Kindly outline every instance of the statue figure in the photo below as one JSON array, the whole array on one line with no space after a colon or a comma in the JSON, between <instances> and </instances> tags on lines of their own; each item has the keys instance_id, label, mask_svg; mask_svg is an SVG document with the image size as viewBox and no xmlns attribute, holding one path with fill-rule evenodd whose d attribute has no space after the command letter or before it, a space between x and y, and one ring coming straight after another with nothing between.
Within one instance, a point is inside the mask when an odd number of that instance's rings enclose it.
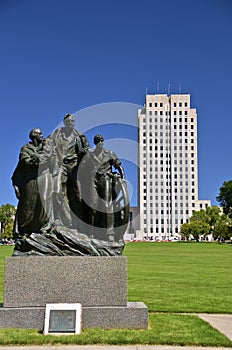
<instances>
[{"instance_id":1,"label":"statue figure","mask_svg":"<svg viewBox=\"0 0 232 350\"><path fill-rule=\"evenodd\" d=\"M44 140L40 129L33 129L30 133L31 142L27 143L20 151L19 162L12 176L12 180L16 195L19 200L15 221L15 232L18 238L15 245L13 256L43 255L56 255L61 256L70 255L81 256L85 255L100 256L110 256L121 255L124 247L123 237L129 220L129 203L124 171L120 161L114 152L103 148L104 137L99 134L94 137L95 150L91 149L86 136L78 132L74 127L75 117L67 113L64 118L64 126L56 130Z\"/></svg>"},{"instance_id":2,"label":"statue figure","mask_svg":"<svg viewBox=\"0 0 232 350\"><path fill-rule=\"evenodd\" d=\"M20 152L18 164L12 176L12 181L18 201L19 199L14 227L14 235L20 237L26 235L28 235L33 232L42 232L49 228L50 216L50 207L44 208L39 189L39 181L43 182L44 185L47 182L45 173L48 173L48 160L50 155L48 152L47 157L42 156L44 145L43 136L41 131L39 128L31 129L29 136L31 141L22 147ZM41 165L40 174L39 173L39 165Z\"/></svg>"},{"instance_id":3,"label":"statue figure","mask_svg":"<svg viewBox=\"0 0 232 350\"><path fill-rule=\"evenodd\" d=\"M108 150L103 147L104 142L104 138L101 134L97 134L94 138L95 149L89 153L89 157L88 160L83 159L79 173L82 193L85 216L84 220L89 226L89 236L111 242L118 241L118 237L116 237L115 227L119 225L119 224L116 220L117 211L121 208L116 208L115 201L117 198L117 186L119 179L125 181L124 169L121 164L121 162L113 151ZM129 209L129 203L127 202L125 206ZM113 167L116 171L113 171Z\"/></svg>"},{"instance_id":4,"label":"statue figure","mask_svg":"<svg viewBox=\"0 0 232 350\"><path fill-rule=\"evenodd\" d=\"M64 126L55 130L48 138L52 143L54 151L55 159L53 173L53 206L54 220L58 226L59 225L72 228L71 227L75 226L76 218L74 216L81 217L81 202L79 185L77 179L77 170L82 157L87 153L90 147L86 136L80 133L74 128L75 124L75 117L69 113L64 116L63 120Z\"/></svg>"}]
</instances>

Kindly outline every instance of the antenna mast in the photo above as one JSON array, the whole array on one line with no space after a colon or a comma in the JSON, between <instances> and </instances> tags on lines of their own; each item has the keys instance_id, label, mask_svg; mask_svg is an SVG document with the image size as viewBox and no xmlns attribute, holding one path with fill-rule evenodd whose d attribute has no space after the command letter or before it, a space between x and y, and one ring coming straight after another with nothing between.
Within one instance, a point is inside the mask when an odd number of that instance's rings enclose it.
<instances>
[{"instance_id":1,"label":"antenna mast","mask_svg":"<svg viewBox=\"0 0 232 350\"><path fill-rule=\"evenodd\" d=\"M157 93L159 93L159 82L157 82Z\"/></svg>"}]
</instances>

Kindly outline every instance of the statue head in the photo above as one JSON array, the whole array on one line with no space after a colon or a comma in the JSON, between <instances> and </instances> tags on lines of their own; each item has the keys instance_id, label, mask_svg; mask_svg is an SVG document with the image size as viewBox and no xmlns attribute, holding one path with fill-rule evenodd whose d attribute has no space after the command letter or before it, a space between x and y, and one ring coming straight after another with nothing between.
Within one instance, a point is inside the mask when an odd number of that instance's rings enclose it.
<instances>
[{"instance_id":1,"label":"statue head","mask_svg":"<svg viewBox=\"0 0 232 350\"><path fill-rule=\"evenodd\" d=\"M98 134L94 136L94 144L96 145L100 143L103 143L104 141L104 137L100 134Z\"/></svg>"},{"instance_id":2,"label":"statue head","mask_svg":"<svg viewBox=\"0 0 232 350\"><path fill-rule=\"evenodd\" d=\"M29 138L33 141L35 139L39 141L43 141L42 140L43 135L41 129L39 128L35 128L31 130L29 134Z\"/></svg>"},{"instance_id":3,"label":"statue head","mask_svg":"<svg viewBox=\"0 0 232 350\"><path fill-rule=\"evenodd\" d=\"M73 128L75 124L75 119L74 115L73 115L69 113L65 114L65 115L63 119L63 122L66 128Z\"/></svg>"}]
</instances>

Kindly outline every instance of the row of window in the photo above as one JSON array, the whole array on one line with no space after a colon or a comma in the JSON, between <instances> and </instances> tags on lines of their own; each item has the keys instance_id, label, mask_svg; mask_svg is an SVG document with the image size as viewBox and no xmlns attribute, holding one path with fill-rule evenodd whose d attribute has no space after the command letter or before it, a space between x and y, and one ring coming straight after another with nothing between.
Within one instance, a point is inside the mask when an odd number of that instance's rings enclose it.
<instances>
[{"instance_id":1,"label":"row of window","mask_svg":"<svg viewBox=\"0 0 232 350\"><path fill-rule=\"evenodd\" d=\"M146 174L147 170L150 170L150 172L158 172L158 168L156 167L155 169L151 167L149 168L151 169L148 169L144 167L143 170L144 174L145 172ZM183 170L181 166L179 169L175 170L178 174L178 172L182 172ZM167 168L165 169L167 173L170 172L171 172L171 168ZM164 172L164 168L162 167L161 166L159 170L162 172ZM188 168L185 168L185 171L188 172ZM194 178L194 174L192 174L192 178ZM160 173L160 177L161 179L161 175ZM158 179L158 176L157 177Z\"/></svg>"},{"instance_id":2,"label":"row of window","mask_svg":"<svg viewBox=\"0 0 232 350\"><path fill-rule=\"evenodd\" d=\"M170 194L169 195L167 194L164 196L163 194L159 195L154 195L153 198L155 201L155 205L158 206L158 202L161 203L173 202L174 203L181 203L183 200L183 204L185 200L187 203L191 197L187 192L183 197L183 195L182 193L178 195L176 194L175 196ZM153 203L150 203L151 208L153 205ZM193 197L195 198L194 195ZM162 204L161 206L163 206Z\"/></svg>"},{"instance_id":3,"label":"row of window","mask_svg":"<svg viewBox=\"0 0 232 350\"><path fill-rule=\"evenodd\" d=\"M171 193L173 192L177 194L178 192L180 193L184 193L183 188L181 188L177 187L179 188L174 188L173 190L169 188L166 189L166 194ZM165 193L165 192L163 188L159 188L161 189L155 189L153 192L157 194L160 193ZM147 197L146 195L142 197L145 202L148 199L146 198L150 198L150 200L153 200L153 196ZM188 193L189 191L189 189L187 188L185 188L185 193ZM194 201L195 200L195 196L192 196L192 200ZM192 190L194 190L193 188Z\"/></svg>"},{"instance_id":4,"label":"row of window","mask_svg":"<svg viewBox=\"0 0 232 350\"><path fill-rule=\"evenodd\" d=\"M162 142L164 141L163 138L157 139L159 136L162 137L163 137L163 132L161 131L159 132L154 132L152 138L151 135L146 134L148 135L145 138L143 135L143 144L149 143L151 144L153 140L155 144L161 143L165 143L166 145L170 145L170 142L168 142L168 139L165 139L166 142ZM185 141L183 142L182 140L183 135L184 137L188 136L188 134L187 132L183 133L184 132L179 132L179 139L174 139L174 143L184 143L188 143L189 142L194 143L194 139L184 139ZM177 132L172 133L175 137L177 136ZM169 135L167 132L165 136L168 137ZM191 136L194 137L194 133L191 133Z\"/></svg>"},{"instance_id":5,"label":"row of window","mask_svg":"<svg viewBox=\"0 0 232 350\"><path fill-rule=\"evenodd\" d=\"M165 119L161 117L161 118L157 119L159 118L153 118L155 119L151 118L143 118L143 124L145 125L148 120L152 123L156 123L160 122L161 123L165 122L166 123L170 123L171 121L171 119L169 118L165 118ZM181 123L183 122L188 123L189 121L189 119L187 118L179 118L179 122ZM173 121L174 123L177 122L177 118L173 118ZM194 123L194 118L191 118L190 121L192 123ZM151 113L148 115L152 115ZM157 113L154 114L157 115ZM177 114L175 113L174 113L175 115ZM179 114L182 115L182 113ZM164 114L159 114L162 115Z\"/></svg>"},{"instance_id":6,"label":"row of window","mask_svg":"<svg viewBox=\"0 0 232 350\"><path fill-rule=\"evenodd\" d=\"M188 103L186 102L178 102L180 103L174 102L173 105L173 107L178 107L176 106L180 107L185 106L183 107L188 107ZM159 103L156 102L154 103L149 102L149 107L154 107L152 106L157 107L162 107L160 108L164 107L164 103L161 102Z\"/></svg>"},{"instance_id":7,"label":"row of window","mask_svg":"<svg viewBox=\"0 0 232 350\"><path fill-rule=\"evenodd\" d=\"M148 138L149 136L151 137L158 136L158 135L157 131L153 136L151 132L150 131L149 135L145 133L144 132L145 136L147 136L143 138L143 143L146 143L146 137ZM179 132L179 136L183 136L187 137L188 136L188 132ZM194 137L194 132L191 132L191 137ZM152 143L153 138L151 138L150 137L149 142ZM177 136L177 134L178 133L174 132L173 136ZM160 132L160 136L163 136L163 132ZM158 143L158 139L155 139L155 143ZM188 143L188 139L187 140L186 138L185 143ZM166 136L168 136L168 133L166 133Z\"/></svg>"},{"instance_id":8,"label":"row of window","mask_svg":"<svg viewBox=\"0 0 232 350\"><path fill-rule=\"evenodd\" d=\"M164 232L164 227L160 227L162 228L159 230L158 226L155 230L155 231L157 234L166 232L168 235L169 233L172 234L172 228L167 227L165 231ZM150 233L154 233L153 227L150 228ZM179 231L178 227L175 228L175 233L178 233ZM144 228L144 233L147 233L147 228ZM165 239L165 236L163 236L163 239ZM159 231L161 230L161 232Z\"/></svg>"},{"instance_id":9,"label":"row of window","mask_svg":"<svg viewBox=\"0 0 232 350\"><path fill-rule=\"evenodd\" d=\"M171 165L172 163L170 159L171 158L169 157L166 158L170 158L165 161L162 159L157 160L156 158L154 161L153 157L153 153L152 155L151 153L150 158L152 158L152 164L157 165L164 165L162 164ZM173 164L177 165L178 162L181 166L183 164L183 160L182 159L174 159ZM185 159L184 162L185 165L188 165L190 163L188 159ZM191 164L194 165L194 159L191 159ZM149 159L149 155L147 158ZM146 158L145 155L144 158ZM147 177L145 176L144 176L145 178ZM177 161L179 160L179 162Z\"/></svg>"},{"instance_id":10,"label":"row of window","mask_svg":"<svg viewBox=\"0 0 232 350\"><path fill-rule=\"evenodd\" d=\"M182 129L182 124L176 125L176 124L172 126L174 127L172 128L177 129L177 127L180 129ZM188 125L184 125L184 128L187 129L188 129ZM191 129L193 130L194 129L194 125L191 125Z\"/></svg>"},{"instance_id":11,"label":"row of window","mask_svg":"<svg viewBox=\"0 0 232 350\"><path fill-rule=\"evenodd\" d=\"M167 115L165 116L170 115L170 112L168 111L150 111L152 110L148 111L148 115L150 116L155 115L155 116L160 115L160 116ZM187 110L183 111L178 111L178 114L177 111L173 111L173 115L183 115L187 116L188 115L188 111Z\"/></svg>"},{"instance_id":12,"label":"row of window","mask_svg":"<svg viewBox=\"0 0 232 350\"><path fill-rule=\"evenodd\" d=\"M150 145L148 149L146 146L143 146L143 151L147 151L148 150L153 151L151 150L159 151L157 150L163 151L165 149L166 151L170 151L170 145L168 144L167 143L165 147L163 147L162 143L160 146L154 146ZM182 140L182 138L178 144L180 145L180 146L179 150L186 150L190 149L188 148L189 146L187 145L183 147L185 148L181 148ZM153 153L149 152L147 153L143 153L143 157L153 157ZM191 143L193 144L194 143L194 139L191 139ZM174 150L178 150L175 147L178 147L174 145ZM159 143L155 141L155 144ZM187 140L185 141L188 141L184 143L186 143L189 141ZM175 144L178 142L174 142ZM171 155L167 156L170 157L170 156ZM191 147L193 147L192 145Z\"/></svg>"},{"instance_id":13,"label":"row of window","mask_svg":"<svg viewBox=\"0 0 232 350\"><path fill-rule=\"evenodd\" d=\"M184 149L180 144L179 149L180 151L185 150L183 151L187 151L189 150L194 151L194 147L193 145L189 146L185 146ZM163 146L157 147L159 146L153 146L153 149L152 146L148 146L150 147L149 150L159 151L163 151ZM149 158L149 156L152 160L154 157L154 153L147 153L149 154L143 153L143 157L145 158ZM174 151L177 151L178 147L176 146L174 146ZM166 154L166 158L170 158L170 154ZM169 150L171 149L166 147L165 150L167 151L171 151ZM160 154L162 154L161 157L163 157L163 153ZM155 155L157 154L156 152ZM155 157L157 157L156 155Z\"/></svg>"},{"instance_id":14,"label":"row of window","mask_svg":"<svg viewBox=\"0 0 232 350\"><path fill-rule=\"evenodd\" d=\"M150 118L148 119L147 120L152 124L150 125L155 125L155 123L160 123L160 124L164 122L165 123L170 122L171 121L166 119L160 118L161 119L156 118L154 119ZM187 124L188 122L188 118L179 118L177 121L177 118L174 118L173 121L173 123L178 123L176 122L182 123L183 123L183 122ZM144 118L143 126L145 126L146 125L146 118L145 120ZM191 123L193 123L193 118L191 118ZM194 124L191 124L192 128L194 127Z\"/></svg>"},{"instance_id":15,"label":"row of window","mask_svg":"<svg viewBox=\"0 0 232 350\"><path fill-rule=\"evenodd\" d=\"M186 124L188 121L188 119L187 118L181 119L183 118L179 118L179 119L177 122L177 118L174 118L173 121L174 123L178 122L179 120L179 123L182 123L182 119ZM191 123L194 123L194 118L191 118Z\"/></svg>"},{"instance_id":16,"label":"row of window","mask_svg":"<svg viewBox=\"0 0 232 350\"><path fill-rule=\"evenodd\" d=\"M168 111L161 111L157 112L159 111L154 111L154 115L157 115L155 116L160 115L160 116L167 115L165 116L170 115L170 112ZM148 113L150 116L153 115L153 111L148 111Z\"/></svg>"},{"instance_id":17,"label":"row of window","mask_svg":"<svg viewBox=\"0 0 232 350\"><path fill-rule=\"evenodd\" d=\"M164 154L163 153L157 154L159 153L156 153L152 154L152 160L151 158L149 162L151 166L154 162L153 158L159 158L157 157L164 158ZM181 158L183 157L188 158L189 156L189 154L187 153L179 153L179 157ZM178 154L177 153L173 153L173 157L176 158L178 157ZM143 162L144 165L148 164L146 159L144 159ZM191 153L191 157L194 158L195 154L193 153ZM166 154L166 158L169 158L169 154ZM194 150L192 147L191 150Z\"/></svg>"},{"instance_id":18,"label":"row of window","mask_svg":"<svg viewBox=\"0 0 232 350\"><path fill-rule=\"evenodd\" d=\"M170 142L169 144L168 139L163 139L151 138L150 141L154 140L154 143L157 144L164 144L166 145L166 149L170 146ZM174 139L174 143L178 143L181 144L183 143L188 144L190 140L190 143L194 143L194 139L184 139L184 141L181 137L180 139ZM147 147L145 146L143 146L143 150L147 150ZM157 132L155 132L154 135L156 137L158 136ZM150 143L152 143L151 141Z\"/></svg>"},{"instance_id":19,"label":"row of window","mask_svg":"<svg viewBox=\"0 0 232 350\"><path fill-rule=\"evenodd\" d=\"M188 172L189 168L187 167L185 167L185 174L183 174L183 167L180 167L180 172L178 172L178 168L176 166L175 168L175 174L168 174L166 175L166 179L173 177L175 179L177 179L179 176L180 180L184 175L186 179L187 177L188 179ZM158 167L154 169L156 169L156 173L152 173L153 168L149 168L151 169L151 173L149 175L150 180L151 179L155 178L156 179L161 178L159 179L163 179L164 177L163 173L158 174ZM143 179L147 179L148 177L146 174L143 174ZM166 168L166 171L169 171L167 170L171 168ZM182 164L181 161L180 159L180 164ZM187 161L185 161L186 163L187 165ZM145 168L144 168L145 170L147 169ZM192 169L194 169L193 167ZM156 164L157 166L157 163ZM193 164L194 166L194 163Z\"/></svg>"},{"instance_id":20,"label":"row of window","mask_svg":"<svg viewBox=\"0 0 232 350\"><path fill-rule=\"evenodd\" d=\"M149 191L151 194L153 193L157 193L160 191L157 188L153 189L155 188L150 188ZM172 192L170 187L169 186L168 184L166 187L166 192L169 193L169 192L171 193ZM177 184L177 182L174 182L173 186L183 186L183 183L181 182ZM148 189L146 188L144 188L143 191L144 194L148 194ZM194 186L191 190L192 193L195 193L195 189ZM190 184L186 183L185 186L187 186ZM161 192L161 189L160 190Z\"/></svg>"},{"instance_id":21,"label":"row of window","mask_svg":"<svg viewBox=\"0 0 232 350\"><path fill-rule=\"evenodd\" d=\"M143 206L145 209L147 205L146 201L144 204L143 202ZM195 207L195 203L192 203L191 206L194 207ZM151 207L153 203L149 203L149 207ZM175 196L175 200L177 200L178 196ZM156 202L155 204L157 205ZM187 204L187 203L186 202L186 204ZM187 208L187 205L186 206Z\"/></svg>"},{"instance_id":22,"label":"row of window","mask_svg":"<svg viewBox=\"0 0 232 350\"><path fill-rule=\"evenodd\" d=\"M146 136L146 133L151 132L147 130L150 130L154 129L157 130L163 130L163 129L167 130L171 130L168 125L163 126L162 124L156 125L158 124L152 125L154 124L151 124L150 123L149 128L146 126L142 127L144 128L142 129L147 131L143 131L143 136ZM175 131L178 127L181 131L182 129L182 124L179 125L175 124L174 126L173 124L173 128ZM187 125L183 125L183 129L188 130L189 128L189 126ZM194 126L192 124L191 126L191 130L194 130Z\"/></svg>"},{"instance_id":23,"label":"row of window","mask_svg":"<svg viewBox=\"0 0 232 350\"><path fill-rule=\"evenodd\" d=\"M164 186L164 182L162 181L158 182L158 181L153 182L152 180L149 184L153 187L154 186ZM166 181L166 183L165 183L167 187L172 185L172 182L170 181ZM145 180L143 183L143 186L147 187L147 183ZM188 186L189 184L189 182L187 181L185 181L185 185ZM195 186L195 182L193 180L191 184L193 186ZM183 181L180 181L179 184L181 186L183 185ZM174 185L177 186L177 182L175 180ZM188 175L187 173L186 175Z\"/></svg>"},{"instance_id":24,"label":"row of window","mask_svg":"<svg viewBox=\"0 0 232 350\"><path fill-rule=\"evenodd\" d=\"M185 174L176 172L176 173L171 176L170 174L167 174L165 178L167 179L167 180L172 178L175 179L184 179L182 178L188 179L188 173L187 170ZM164 179L164 178L163 174L159 174L158 173L154 174L150 174L149 178L151 179L155 178L156 179ZM145 179L148 177L144 176L144 180ZM150 182L150 185L154 183L152 182ZM161 182L158 183L162 184L162 180ZM145 181L144 184L146 183Z\"/></svg>"},{"instance_id":25,"label":"row of window","mask_svg":"<svg viewBox=\"0 0 232 350\"><path fill-rule=\"evenodd\" d=\"M166 202L166 207L171 209L168 210L171 211L172 207L178 208L179 207L184 208L182 207L187 207L188 209L188 202L184 203L185 202L175 202L173 206L172 203L168 202ZM157 208L159 207L164 208L165 204L164 202L159 202L161 203L155 202L157 203L154 203L154 205ZM156 210L151 209L153 206L152 204L150 210L150 214L156 213L154 214L159 214L159 212L156 208ZM160 212L162 214L164 214L164 210L162 208ZM148 211L144 210L144 214L147 214L147 212ZM152 203L153 204L152 202L151 205Z\"/></svg>"},{"instance_id":26,"label":"row of window","mask_svg":"<svg viewBox=\"0 0 232 350\"><path fill-rule=\"evenodd\" d=\"M154 221L151 217L149 224L151 225L155 224L156 225L164 225L166 221L166 224L171 224L172 222L172 220L168 218L165 220L163 218L159 219L155 219ZM178 223L182 224L183 222L183 218L179 219L175 219L175 224L179 224ZM185 214L189 215L189 210L183 211L182 209L182 215ZM148 224L147 219L144 219L143 221L144 225L147 225Z\"/></svg>"}]
</instances>

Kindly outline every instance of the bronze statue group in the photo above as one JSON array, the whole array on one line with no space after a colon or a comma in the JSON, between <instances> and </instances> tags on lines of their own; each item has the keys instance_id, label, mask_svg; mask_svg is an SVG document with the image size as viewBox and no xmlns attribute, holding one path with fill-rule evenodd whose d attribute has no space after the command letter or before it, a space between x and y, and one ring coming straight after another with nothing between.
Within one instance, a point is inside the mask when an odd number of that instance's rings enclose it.
<instances>
[{"instance_id":1,"label":"bronze statue group","mask_svg":"<svg viewBox=\"0 0 232 350\"><path fill-rule=\"evenodd\" d=\"M16 241L14 255L120 255L124 246L123 238L129 219L129 202L124 172L121 162L114 152L103 147L104 137L100 134L95 135L94 139L95 149L91 148L86 136L75 129L75 117L71 114L66 114L63 120L64 126L55 130L52 134L45 138L39 128L32 129L29 136L31 141L21 148L18 163L12 177L12 181L18 201L14 227L14 234Z\"/></svg>"}]
</instances>

